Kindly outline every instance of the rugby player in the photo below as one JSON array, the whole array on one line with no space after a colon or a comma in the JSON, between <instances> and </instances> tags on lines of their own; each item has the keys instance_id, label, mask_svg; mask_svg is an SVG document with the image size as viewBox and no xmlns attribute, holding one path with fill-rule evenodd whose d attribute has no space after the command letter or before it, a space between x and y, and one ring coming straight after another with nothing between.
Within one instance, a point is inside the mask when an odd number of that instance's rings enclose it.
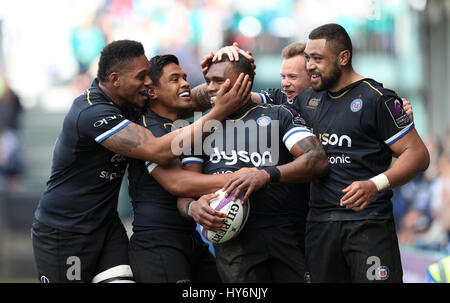
<instances>
[{"instance_id":1,"label":"rugby player","mask_svg":"<svg viewBox=\"0 0 450 303\"><path fill-rule=\"evenodd\" d=\"M293 85L289 86L285 84L286 76L283 80L283 75L288 75L289 75L288 70L295 67L298 68L292 74L300 75L307 72L306 70L305 59L303 59L303 63L300 63L301 60L297 58L298 61L296 66L290 66L289 58L294 58L299 55L303 57L304 45L301 43L294 43L284 48L282 52L283 60L282 68L280 73L282 77L282 84L283 90L277 89L269 89L260 93L252 93L252 100L257 103L271 103L282 104L292 107L303 115L303 110L298 103L298 98L293 98L291 93L287 88L295 86L297 89L295 94L299 94L305 87L311 86L310 78L296 77L305 80L298 85ZM230 60L238 60L237 54L239 53L251 59L248 52L245 52L239 49L236 42L233 46L225 47L216 53L210 53L211 61L212 61L216 58L221 58L222 54L227 54ZM410 102L402 98L403 106L411 122L413 121L413 112ZM322 141L326 144L329 140L325 136ZM244 181L240 186L248 186ZM207 72L207 67L206 65L202 68ZM249 183L250 179L245 182ZM287 65L288 69L284 69Z\"/></svg>"},{"instance_id":2,"label":"rugby player","mask_svg":"<svg viewBox=\"0 0 450 303\"><path fill-rule=\"evenodd\" d=\"M189 221L182 217L177 208L177 196L192 196L196 197L216 191L221 188L232 174L208 175L182 169L181 162L177 159L168 165L162 166L152 162L134 159L130 159L128 171L129 183L129 193L132 199L134 215L133 226L133 234L130 239L129 252L131 268L136 282L154 283L167 282L175 283L184 282L200 282L207 283L220 282L213 256L197 231L195 222ZM150 102L139 123L151 131L154 136L159 137L171 132L174 121L179 119L192 109L191 90L186 74L181 68L176 56L168 54L154 57L150 59L150 77L152 81L149 91Z\"/></svg>"},{"instance_id":3,"label":"rugby player","mask_svg":"<svg viewBox=\"0 0 450 303\"><path fill-rule=\"evenodd\" d=\"M221 120L237 106L248 93L250 85L247 76L242 75L230 90L229 81L218 95L219 110L214 109L187 128L157 138L148 130L132 122L136 118L137 108L143 108L148 100L147 90L151 82L149 75L149 63L141 43L128 40L119 40L106 45L101 53L97 76L89 89L75 99L65 119L54 149L51 174L45 191L38 204L32 226L32 242L40 282L103 282L132 281L133 276L128 261L128 239L117 212L118 195L128 156L157 163L167 163L176 157L171 150L171 140L178 136L185 136L194 141L194 131L203 134L203 125L209 120Z\"/></svg>"},{"instance_id":4,"label":"rugby player","mask_svg":"<svg viewBox=\"0 0 450 303\"><path fill-rule=\"evenodd\" d=\"M311 31L305 50L306 67L312 86L293 99L293 107L300 112L321 142L328 156L329 172L327 176L311 181L311 197L306 234L306 244L307 262L313 282L375 282L379 281L402 282L402 269L398 244L393 219L391 198L393 189L408 182L428 167L429 155L411 120L402 106L402 101L395 92L384 87L373 79L365 78L352 69L352 43L344 28L336 24L326 24ZM286 102L281 94L271 95L268 101L276 104ZM393 155L397 158L391 165Z\"/></svg>"},{"instance_id":5,"label":"rugby player","mask_svg":"<svg viewBox=\"0 0 450 303\"><path fill-rule=\"evenodd\" d=\"M308 199L307 191L296 183L304 182L325 174L327 169L326 157L317 139L305 125L303 119L294 111L282 106L247 104L243 103L203 141L211 143L211 152L206 151L196 159L192 157L184 158L182 162L186 168L211 174L223 174L233 172L243 167L259 168L244 178L253 180L252 186L244 198L244 202L250 194L251 210L245 227L236 238L221 244L214 244L217 266L223 282L304 282L305 265L302 247L304 242L297 226L298 216L306 216L305 206ZM241 55L239 61L231 62L227 56L218 61L212 62L206 74L207 91L214 106L216 95L228 78L233 84L240 72L252 73L252 65L248 59ZM209 229L220 229L221 223L202 215L202 206L208 206L209 195L196 200L181 197L178 202L179 210L185 217L192 218ZM226 146L231 146L232 150L227 150Z\"/></svg>"}]
</instances>

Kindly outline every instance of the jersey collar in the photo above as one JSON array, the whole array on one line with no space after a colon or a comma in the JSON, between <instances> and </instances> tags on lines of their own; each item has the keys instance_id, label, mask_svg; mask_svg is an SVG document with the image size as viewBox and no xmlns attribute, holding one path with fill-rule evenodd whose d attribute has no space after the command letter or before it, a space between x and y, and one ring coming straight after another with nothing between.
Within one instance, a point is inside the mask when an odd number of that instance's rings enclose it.
<instances>
[{"instance_id":1,"label":"jersey collar","mask_svg":"<svg viewBox=\"0 0 450 303\"><path fill-rule=\"evenodd\" d=\"M248 101L250 102L245 106L239 110L233 113L226 118L229 119L233 120L237 119L241 117L252 108L256 105L252 101Z\"/></svg>"},{"instance_id":2,"label":"jersey collar","mask_svg":"<svg viewBox=\"0 0 450 303\"><path fill-rule=\"evenodd\" d=\"M340 98L355 87L359 85L360 83L364 81L382 86L382 84L377 82L374 80L370 78L366 78L359 80L352 83L347 86L336 92L333 92L327 91L329 97L333 99L337 99Z\"/></svg>"}]
</instances>

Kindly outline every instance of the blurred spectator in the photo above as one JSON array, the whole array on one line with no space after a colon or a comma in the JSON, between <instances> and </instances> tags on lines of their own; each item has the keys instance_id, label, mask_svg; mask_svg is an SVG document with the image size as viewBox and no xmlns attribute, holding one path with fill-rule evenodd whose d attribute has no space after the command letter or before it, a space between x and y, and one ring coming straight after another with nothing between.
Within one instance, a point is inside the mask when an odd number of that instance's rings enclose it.
<instances>
[{"instance_id":1,"label":"blurred spectator","mask_svg":"<svg viewBox=\"0 0 450 303\"><path fill-rule=\"evenodd\" d=\"M0 120L4 127L8 128L16 133L19 128L20 120L20 116L23 110L20 100L16 93L10 87L6 80L0 76Z\"/></svg>"},{"instance_id":2,"label":"blurred spectator","mask_svg":"<svg viewBox=\"0 0 450 303\"><path fill-rule=\"evenodd\" d=\"M411 244L415 241L415 237L420 234L426 232L430 225L431 219L429 207L430 207L430 196L429 192L430 182L423 173L421 175L398 189L394 192L397 199L393 199L397 209L401 208L402 209L395 214L400 218L397 226L399 229L398 234L399 242L405 244Z\"/></svg>"},{"instance_id":3,"label":"blurred spectator","mask_svg":"<svg viewBox=\"0 0 450 303\"><path fill-rule=\"evenodd\" d=\"M85 15L84 19L80 21L80 23L72 28L70 37L72 51L75 58L77 60L80 74L86 73L92 64L99 55L106 42L104 34L96 23L96 14L94 11Z\"/></svg>"},{"instance_id":4,"label":"blurred spectator","mask_svg":"<svg viewBox=\"0 0 450 303\"><path fill-rule=\"evenodd\" d=\"M449 238L450 226L450 129L441 144L435 136L430 136L425 142L429 151L431 161L428 169L420 176L400 188L395 194L395 198L396 220L400 222L398 226L398 236L400 244L407 244L415 246L419 248L450 252Z\"/></svg>"},{"instance_id":5,"label":"blurred spectator","mask_svg":"<svg viewBox=\"0 0 450 303\"><path fill-rule=\"evenodd\" d=\"M450 220L450 149L450 145L448 141L443 145L446 146L439 160L440 175L435 180L431 189L431 212L434 219L433 223L436 227L435 228L439 233L439 250L447 250L447 253L450 253L449 246Z\"/></svg>"},{"instance_id":6,"label":"blurred spectator","mask_svg":"<svg viewBox=\"0 0 450 303\"><path fill-rule=\"evenodd\" d=\"M20 116L23 110L19 97L15 93L4 79L0 78L1 85L0 86L0 191L14 191L18 189L19 179L20 173L22 172L23 164L19 146L18 131L20 127Z\"/></svg>"},{"instance_id":7,"label":"blurred spectator","mask_svg":"<svg viewBox=\"0 0 450 303\"><path fill-rule=\"evenodd\" d=\"M18 189L19 181L19 177L22 171L22 159L20 153L19 146L19 142L15 132L6 127L2 120L0 120L0 191L15 191Z\"/></svg>"}]
</instances>

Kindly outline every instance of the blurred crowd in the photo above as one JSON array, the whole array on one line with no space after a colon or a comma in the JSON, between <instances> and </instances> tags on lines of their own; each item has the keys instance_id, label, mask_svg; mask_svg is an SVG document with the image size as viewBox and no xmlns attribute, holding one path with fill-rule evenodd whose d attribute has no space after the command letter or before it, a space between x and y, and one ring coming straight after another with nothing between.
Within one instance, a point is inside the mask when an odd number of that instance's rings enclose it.
<instances>
[{"instance_id":1,"label":"blurred crowd","mask_svg":"<svg viewBox=\"0 0 450 303\"><path fill-rule=\"evenodd\" d=\"M431 161L429 167L424 173L405 185L394 190L393 206L397 226L398 236L400 244L407 244L420 248L439 251L450 255L450 126L447 130L443 140L440 140L434 136L428 136L425 141L430 154Z\"/></svg>"},{"instance_id":2,"label":"blurred crowd","mask_svg":"<svg viewBox=\"0 0 450 303\"><path fill-rule=\"evenodd\" d=\"M283 46L287 44L283 38L294 36L291 16L295 1L284 1L279 5L275 5L276 1L270 0L263 3L256 1L191 0L191 1L166 0L162 1L124 0L107 0L100 1L98 7L80 17L76 25L72 28L70 41L72 51L78 63L78 69L80 74L75 80L75 88L86 86L86 81L94 76L96 68L96 60L100 51L105 44L120 39L133 39L143 42L146 54L149 58L157 54L171 53L177 56L188 75L192 87L204 82L199 63L202 58L211 51L230 44L235 41L239 43L243 49L247 49L257 52L263 49L267 53L279 54ZM307 29L302 29L305 34ZM248 17L249 12L252 17Z\"/></svg>"}]
</instances>

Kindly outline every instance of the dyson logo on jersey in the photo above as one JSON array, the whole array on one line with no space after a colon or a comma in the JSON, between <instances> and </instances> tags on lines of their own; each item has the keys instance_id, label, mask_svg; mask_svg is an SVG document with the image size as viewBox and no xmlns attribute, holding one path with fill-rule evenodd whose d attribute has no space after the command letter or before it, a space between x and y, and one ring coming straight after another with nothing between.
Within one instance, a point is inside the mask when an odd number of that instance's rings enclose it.
<instances>
[{"instance_id":1,"label":"dyson logo on jersey","mask_svg":"<svg viewBox=\"0 0 450 303\"><path fill-rule=\"evenodd\" d=\"M227 154L223 151L219 152L219 148L213 148L214 153L210 155L210 163L218 163L222 160L228 161L223 163L226 165L235 165L239 161L246 163L252 163L256 167L267 165L272 163L272 156L270 151L265 151L262 155L256 152L250 153L246 151L242 150L238 151L232 149L231 154Z\"/></svg>"},{"instance_id":2,"label":"dyson logo on jersey","mask_svg":"<svg viewBox=\"0 0 450 303\"><path fill-rule=\"evenodd\" d=\"M339 136L336 134L321 133L320 135L319 133L319 141L321 142L323 146L330 145L344 146L351 147L352 143L352 141L350 137L346 135Z\"/></svg>"},{"instance_id":3,"label":"dyson logo on jersey","mask_svg":"<svg viewBox=\"0 0 450 303\"><path fill-rule=\"evenodd\" d=\"M277 164L279 159L279 148L280 138L279 121L271 119L265 116L257 119L239 120L227 120L222 123L218 121L211 120L206 122L203 127L203 132L211 132L202 142L202 134L201 129L194 129L194 144L190 143L191 136L177 136L171 143L172 152L176 155L200 155L198 154L210 155L213 163L216 163L222 159L226 160L226 165L232 165L240 161L247 163L251 162L254 166L271 165ZM172 125L172 131L177 130L190 124L183 120L176 120ZM202 114L194 113L194 120L201 118Z\"/></svg>"}]
</instances>

